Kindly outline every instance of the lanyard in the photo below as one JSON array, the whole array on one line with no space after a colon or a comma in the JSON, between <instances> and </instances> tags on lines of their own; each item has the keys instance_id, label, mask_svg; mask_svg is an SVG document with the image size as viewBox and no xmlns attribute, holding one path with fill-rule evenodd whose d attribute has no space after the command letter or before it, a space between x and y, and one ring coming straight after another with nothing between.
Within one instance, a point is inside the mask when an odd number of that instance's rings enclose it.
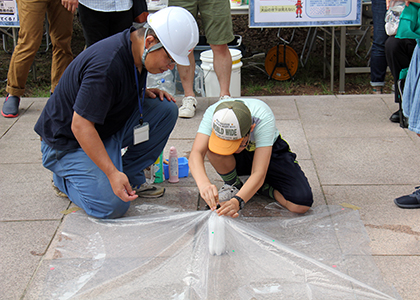
<instances>
[{"instance_id":1,"label":"lanyard","mask_svg":"<svg viewBox=\"0 0 420 300\"><path fill-rule=\"evenodd\" d=\"M138 71L135 65L134 64L134 69L136 82L137 92L139 106L140 116L139 124L142 125L143 125L143 115L142 104L144 101L145 97L146 85L146 80L144 83L142 97L142 99L140 99L140 85L138 79Z\"/></svg>"}]
</instances>

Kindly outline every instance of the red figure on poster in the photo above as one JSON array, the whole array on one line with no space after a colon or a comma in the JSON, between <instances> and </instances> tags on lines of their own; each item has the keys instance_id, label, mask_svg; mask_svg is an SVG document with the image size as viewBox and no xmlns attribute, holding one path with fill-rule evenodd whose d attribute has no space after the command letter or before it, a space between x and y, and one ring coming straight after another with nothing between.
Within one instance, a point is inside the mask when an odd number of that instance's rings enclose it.
<instances>
[{"instance_id":1,"label":"red figure on poster","mask_svg":"<svg viewBox=\"0 0 420 300\"><path fill-rule=\"evenodd\" d=\"M296 18L302 18L302 6L303 8L302 4L302 0L297 0L297 3L295 4L296 8Z\"/></svg>"}]
</instances>

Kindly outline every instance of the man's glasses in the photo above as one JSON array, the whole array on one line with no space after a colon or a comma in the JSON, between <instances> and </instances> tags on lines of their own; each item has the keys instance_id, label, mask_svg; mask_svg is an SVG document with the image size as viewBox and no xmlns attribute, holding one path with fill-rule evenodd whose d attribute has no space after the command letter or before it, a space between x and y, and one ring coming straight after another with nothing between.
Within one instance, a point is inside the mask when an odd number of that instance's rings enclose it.
<instances>
[{"instance_id":1,"label":"man's glasses","mask_svg":"<svg viewBox=\"0 0 420 300\"><path fill-rule=\"evenodd\" d=\"M176 63L171 57L165 48L163 46L163 48L166 53L168 58L169 58L170 62L168 65L174 65Z\"/></svg>"}]
</instances>

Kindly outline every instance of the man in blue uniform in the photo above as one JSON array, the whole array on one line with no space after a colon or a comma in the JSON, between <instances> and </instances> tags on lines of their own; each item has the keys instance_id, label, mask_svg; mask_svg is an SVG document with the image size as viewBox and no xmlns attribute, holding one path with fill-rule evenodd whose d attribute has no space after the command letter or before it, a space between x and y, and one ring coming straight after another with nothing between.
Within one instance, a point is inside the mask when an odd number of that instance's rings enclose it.
<instances>
[{"instance_id":1,"label":"man in blue uniform","mask_svg":"<svg viewBox=\"0 0 420 300\"><path fill-rule=\"evenodd\" d=\"M35 127L35 131L41 136L41 149L43 156L43 165L53 172L54 185L78 206L84 209L88 215L100 218L115 218L123 216L127 210L130 202L138 197L158 197L163 195L164 190L146 184L143 170L155 161L162 151L177 119L177 107L172 96L157 89L146 89L145 85L147 72L157 74L173 68L175 63L189 65L188 55L198 43L198 30L196 22L189 12L179 7L168 7L148 17L148 23L141 29L131 28L94 44L81 53L67 68L54 93L48 101ZM121 148L129 147L127 152L121 157Z\"/></svg>"}]
</instances>

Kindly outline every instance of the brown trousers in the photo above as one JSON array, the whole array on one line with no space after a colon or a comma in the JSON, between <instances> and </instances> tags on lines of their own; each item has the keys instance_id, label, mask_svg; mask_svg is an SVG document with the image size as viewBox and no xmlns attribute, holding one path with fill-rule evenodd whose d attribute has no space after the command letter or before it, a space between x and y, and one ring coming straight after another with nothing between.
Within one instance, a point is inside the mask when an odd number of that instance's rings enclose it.
<instances>
[{"instance_id":1,"label":"brown trousers","mask_svg":"<svg viewBox=\"0 0 420 300\"><path fill-rule=\"evenodd\" d=\"M51 92L53 92L61 77L64 71L73 59L73 55L71 49L71 40L73 29L73 14L63 7L60 0L17 0L20 25L18 41L10 61L6 91L10 94L16 96L22 96L25 90L25 86L31 65L38 50L41 44L44 31L43 26L46 12L48 17L49 27L49 33L51 38L52 48L51 87Z\"/></svg>"}]
</instances>

